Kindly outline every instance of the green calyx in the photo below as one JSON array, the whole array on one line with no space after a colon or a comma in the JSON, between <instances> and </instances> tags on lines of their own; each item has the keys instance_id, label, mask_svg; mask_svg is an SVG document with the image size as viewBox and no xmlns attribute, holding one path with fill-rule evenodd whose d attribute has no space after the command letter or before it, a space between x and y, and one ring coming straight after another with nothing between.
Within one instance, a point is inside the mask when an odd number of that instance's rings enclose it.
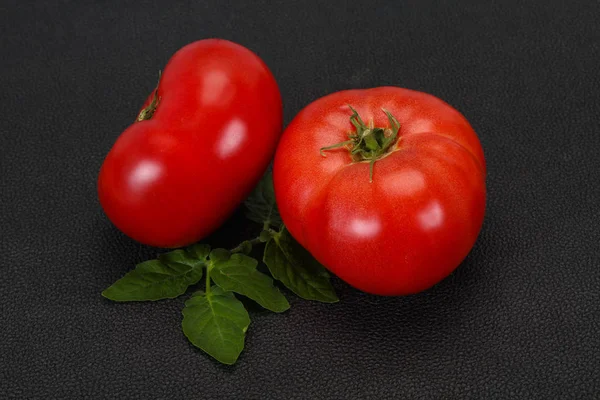
<instances>
[{"instance_id":1,"label":"green calyx","mask_svg":"<svg viewBox=\"0 0 600 400\"><path fill-rule=\"evenodd\" d=\"M151 119L155 112L161 98L158 95L158 85L160 82L161 75L161 71L159 71L159 81L154 91L153 92L153 96L150 104L141 110L136 119L136 122L139 122Z\"/></svg>"},{"instance_id":2,"label":"green calyx","mask_svg":"<svg viewBox=\"0 0 600 400\"><path fill-rule=\"evenodd\" d=\"M372 121L369 126L365 124L357 112L353 107L349 106L353 113L349 119L357 131L348 133L349 140L345 141L329 146L324 147L320 149L321 155L325 156L324 151L332 150L338 148L346 147L349 151L354 161L357 162L370 161L369 181L373 183L373 171L374 163L385 156L392 150L394 145L398 140L398 135L401 125L397 120L389 111L382 109L389 121L390 127L386 128L377 127L373 127Z\"/></svg>"}]
</instances>

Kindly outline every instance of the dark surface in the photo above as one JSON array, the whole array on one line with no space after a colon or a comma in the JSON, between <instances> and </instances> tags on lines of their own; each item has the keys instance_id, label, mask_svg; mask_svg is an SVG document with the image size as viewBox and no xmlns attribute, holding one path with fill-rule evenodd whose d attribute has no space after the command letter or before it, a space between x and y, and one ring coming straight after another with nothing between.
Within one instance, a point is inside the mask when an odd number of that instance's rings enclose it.
<instances>
[{"instance_id":1,"label":"dark surface","mask_svg":"<svg viewBox=\"0 0 600 400\"><path fill-rule=\"evenodd\" d=\"M197 398L351 399L558 398L588 399L600 397L600 77L600 2L484 2L477 0L454 2L290 2L241 1L233 5L215 1L181 2L177 4L138 1L18 3L13 0L0 4L0 102L2 106L0 164L0 398ZM441 97L463 112L480 136L487 157L489 200L485 224L472 254L452 276L425 293L405 298L383 298L365 295L335 280L341 303L331 305L302 301L290 295L292 309L282 316L254 310L245 349L235 367L222 366L190 345L180 330L183 298L153 303L116 304L102 298L99 293L139 261L155 256L156 250L135 244L114 229L101 211L95 192L97 170L116 137L132 120L170 55L186 43L206 37L224 37L248 46L264 58L280 83L287 122L308 102L339 89L392 84L425 91ZM252 227L239 215L209 239L213 245L233 246Z\"/></svg>"}]
</instances>

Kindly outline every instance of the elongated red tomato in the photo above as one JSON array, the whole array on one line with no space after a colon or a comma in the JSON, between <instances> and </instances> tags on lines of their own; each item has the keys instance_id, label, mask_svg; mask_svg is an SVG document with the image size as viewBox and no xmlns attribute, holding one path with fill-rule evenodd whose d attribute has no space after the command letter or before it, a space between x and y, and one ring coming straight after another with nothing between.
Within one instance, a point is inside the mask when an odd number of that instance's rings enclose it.
<instances>
[{"instance_id":1,"label":"elongated red tomato","mask_svg":"<svg viewBox=\"0 0 600 400\"><path fill-rule=\"evenodd\" d=\"M292 235L332 272L358 289L379 295L401 295L419 292L432 286L451 273L467 255L475 242L483 223L486 195L485 181L486 167L483 152L477 136L467 120L451 106L432 95L395 87L382 87L373 89L341 91L316 100L300 112L285 131L277 149L274 165L274 182L277 201L282 218Z\"/></svg>"},{"instance_id":2,"label":"elongated red tomato","mask_svg":"<svg viewBox=\"0 0 600 400\"><path fill-rule=\"evenodd\" d=\"M148 98L135 122L121 134L107 156L100 171L98 182L99 199L107 216L124 233L142 243L162 247L176 247L186 245L201 239L220 225L245 198L258 181L272 158L282 127L282 106L280 94L274 78L262 60L248 49L226 40L209 39L191 43L176 52L165 67L156 90Z\"/></svg>"}]
</instances>

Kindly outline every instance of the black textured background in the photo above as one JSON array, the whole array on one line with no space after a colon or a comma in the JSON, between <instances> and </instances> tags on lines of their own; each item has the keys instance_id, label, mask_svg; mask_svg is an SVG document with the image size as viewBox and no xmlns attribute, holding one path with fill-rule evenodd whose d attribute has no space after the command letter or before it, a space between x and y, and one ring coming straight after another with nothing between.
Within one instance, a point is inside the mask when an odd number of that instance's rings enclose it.
<instances>
[{"instance_id":1,"label":"black textured background","mask_svg":"<svg viewBox=\"0 0 600 400\"><path fill-rule=\"evenodd\" d=\"M383 1L347 2L263 1L82 1L20 2L3 0L0 9L0 398L35 398L356 399L501 399L600 398L600 72L600 3L596 1ZM279 81L284 101L286 124L306 103L335 90L391 84L429 92L444 99L463 112L480 135L488 163L489 207L482 233L470 256L452 276L425 293L405 298L383 298L362 294L335 280L341 303L326 305L290 298L292 309L281 316L254 309L244 351L234 367L220 365L190 345L180 330L182 299L152 303L116 304L103 299L99 293L138 262L156 255L156 250L138 245L115 230L103 214L96 198L95 181L101 162L119 133L131 122L169 56L186 43L206 37L224 37L250 47L266 61ZM233 246L251 227L239 214L207 241L216 245Z\"/></svg>"}]
</instances>

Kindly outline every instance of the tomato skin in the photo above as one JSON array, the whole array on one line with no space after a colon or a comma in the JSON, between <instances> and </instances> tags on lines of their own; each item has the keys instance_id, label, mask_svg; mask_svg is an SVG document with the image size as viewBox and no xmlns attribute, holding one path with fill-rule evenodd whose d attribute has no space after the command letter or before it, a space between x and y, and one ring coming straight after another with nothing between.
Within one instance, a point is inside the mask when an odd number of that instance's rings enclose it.
<instances>
[{"instance_id":1,"label":"tomato skin","mask_svg":"<svg viewBox=\"0 0 600 400\"><path fill-rule=\"evenodd\" d=\"M153 246L170 248L183 246L198 241L220 226L249 193L261 177L273 156L282 128L282 103L277 83L268 68L257 55L237 44L221 39L206 39L189 44L175 53L164 69L157 88L158 104L150 119L133 123L119 137L105 159L98 177L98 193L100 202L107 216L124 233L137 241ZM142 109L150 104L154 96L150 94Z\"/></svg>"},{"instance_id":2,"label":"tomato skin","mask_svg":"<svg viewBox=\"0 0 600 400\"><path fill-rule=\"evenodd\" d=\"M450 274L462 261L474 245L484 219L486 196L485 180L486 168L483 152L476 134L465 118L451 106L432 95L396 87L380 87L372 89L340 91L316 100L301 111L284 132L277 149L274 164L274 182L277 201L282 218L291 234L323 264L343 280L362 291L382 295L404 295L416 293L431 287ZM349 120L351 113L348 105L353 106L364 121L373 121L375 127L390 127L382 108L388 110L400 123L399 140L393 150L374 163L373 183L369 182L369 162L353 162L347 147L320 153L321 148L348 140L348 132L356 131Z\"/></svg>"}]
</instances>

